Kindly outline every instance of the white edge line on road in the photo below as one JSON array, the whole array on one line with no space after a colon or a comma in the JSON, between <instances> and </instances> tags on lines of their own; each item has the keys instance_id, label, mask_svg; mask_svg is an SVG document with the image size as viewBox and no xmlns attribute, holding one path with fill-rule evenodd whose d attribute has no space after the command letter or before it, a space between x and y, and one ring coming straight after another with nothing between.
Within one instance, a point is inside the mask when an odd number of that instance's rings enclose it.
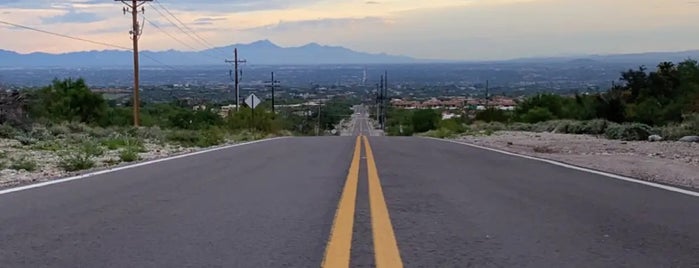
<instances>
[{"instance_id":1,"label":"white edge line on road","mask_svg":"<svg viewBox=\"0 0 699 268\"><path fill-rule=\"evenodd\" d=\"M699 192L696 192L680 188L657 183L646 181L624 176L576 166L557 161L510 152L464 142L427 137L429 139L430 139L459 144L481 149L496 152L503 154L539 161L567 168L599 175L621 180L645 185L665 190L679 193L696 197L699 197Z\"/></svg>"},{"instance_id":2,"label":"white edge line on road","mask_svg":"<svg viewBox=\"0 0 699 268\"><path fill-rule=\"evenodd\" d=\"M274 138L266 139L243 143L227 145L179 155L147 161L130 165L113 168L84 174L76 176L53 180L45 182L27 185L3 190L0 190L0 195L2 195L42 187L71 181L83 179L96 176L144 166L172 160L218 151L232 148L247 145L286 138L288 137L278 137Z\"/></svg>"}]
</instances>

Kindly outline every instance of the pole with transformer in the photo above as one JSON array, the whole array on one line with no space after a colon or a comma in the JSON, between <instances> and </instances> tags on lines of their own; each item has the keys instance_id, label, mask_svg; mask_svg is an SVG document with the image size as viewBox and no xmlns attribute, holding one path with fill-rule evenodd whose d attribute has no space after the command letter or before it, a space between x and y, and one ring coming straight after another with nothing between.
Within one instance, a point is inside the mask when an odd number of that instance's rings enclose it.
<instances>
[{"instance_id":1,"label":"pole with transformer","mask_svg":"<svg viewBox=\"0 0 699 268\"><path fill-rule=\"evenodd\" d=\"M276 86L281 82L274 79L274 72L271 72L271 79L272 80L264 82L270 84L266 87L270 87L272 92L272 119L274 120L276 116L275 103L275 92Z\"/></svg>"},{"instance_id":2,"label":"pole with transformer","mask_svg":"<svg viewBox=\"0 0 699 268\"><path fill-rule=\"evenodd\" d=\"M387 117L388 103L389 103L388 96L388 73L389 72L385 71L384 78L384 109L383 118L382 123L383 121L382 130L386 131L385 130Z\"/></svg>"},{"instance_id":3,"label":"pole with transformer","mask_svg":"<svg viewBox=\"0 0 699 268\"><path fill-rule=\"evenodd\" d=\"M238 55L238 51L236 47L234 50L234 60L225 60L226 63L233 63L234 65L234 87L235 95L236 107L236 111L239 111L240 107L240 89L239 91L240 78L239 63L247 63L247 61L245 60L239 60Z\"/></svg>"},{"instance_id":4,"label":"pole with transformer","mask_svg":"<svg viewBox=\"0 0 699 268\"><path fill-rule=\"evenodd\" d=\"M133 0L129 1L125 0L114 0L123 3L127 6L123 8L124 15L125 13L130 12L132 16L132 30L129 32L133 43L134 78L133 99L133 121L135 127L139 127L140 100L139 91L139 51L138 42L142 32L142 28L138 20L139 7L141 13L145 13L145 8L141 6L147 2L151 2L153 0Z\"/></svg>"}]
</instances>

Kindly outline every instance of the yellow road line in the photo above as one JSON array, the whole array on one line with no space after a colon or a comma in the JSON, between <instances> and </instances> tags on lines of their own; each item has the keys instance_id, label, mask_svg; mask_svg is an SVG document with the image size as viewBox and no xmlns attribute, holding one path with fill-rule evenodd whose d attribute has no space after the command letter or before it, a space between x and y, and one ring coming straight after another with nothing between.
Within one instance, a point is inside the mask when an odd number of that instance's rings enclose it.
<instances>
[{"instance_id":1,"label":"yellow road line","mask_svg":"<svg viewBox=\"0 0 699 268\"><path fill-rule=\"evenodd\" d=\"M380 182L372 150L367 137L363 137L366 154L368 172L370 211L374 244L375 262L377 268L399 268L403 266L394 232Z\"/></svg>"},{"instance_id":2,"label":"yellow road line","mask_svg":"<svg viewBox=\"0 0 699 268\"><path fill-rule=\"evenodd\" d=\"M361 136L357 136L355 146L354 153L350 167L337 210L321 267L334 268L349 267L350 261L350 254L352 239L355 209L361 150Z\"/></svg>"}]
</instances>

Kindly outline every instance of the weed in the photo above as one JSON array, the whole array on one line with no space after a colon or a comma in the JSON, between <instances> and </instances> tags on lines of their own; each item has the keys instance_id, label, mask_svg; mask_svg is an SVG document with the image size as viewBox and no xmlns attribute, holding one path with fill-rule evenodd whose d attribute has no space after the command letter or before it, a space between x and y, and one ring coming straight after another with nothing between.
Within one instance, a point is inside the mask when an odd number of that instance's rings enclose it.
<instances>
[{"instance_id":1,"label":"weed","mask_svg":"<svg viewBox=\"0 0 699 268\"><path fill-rule=\"evenodd\" d=\"M134 150L130 148L126 149L124 149L120 151L120 160L124 162L132 162L140 160L140 158L137 152Z\"/></svg>"},{"instance_id":2,"label":"weed","mask_svg":"<svg viewBox=\"0 0 699 268\"><path fill-rule=\"evenodd\" d=\"M37 168L37 163L34 161L30 159L24 157L19 159L14 160L10 166L11 169L18 170L25 170L29 172L34 172Z\"/></svg>"}]
</instances>

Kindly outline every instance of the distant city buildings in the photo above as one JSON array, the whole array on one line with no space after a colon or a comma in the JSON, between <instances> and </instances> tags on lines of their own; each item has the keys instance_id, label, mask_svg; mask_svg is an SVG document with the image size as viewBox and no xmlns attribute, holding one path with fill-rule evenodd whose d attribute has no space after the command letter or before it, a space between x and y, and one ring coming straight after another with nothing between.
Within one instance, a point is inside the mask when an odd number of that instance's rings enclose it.
<instances>
[{"instance_id":1,"label":"distant city buildings","mask_svg":"<svg viewBox=\"0 0 699 268\"><path fill-rule=\"evenodd\" d=\"M390 104L394 107L404 109L431 109L454 110L485 110L488 108L492 108L502 110L508 110L510 111L515 109L517 104L516 100L508 97L494 97L489 100L482 98L473 98L451 97L449 98L444 98L440 99L436 98L431 98L424 101L398 99L391 99Z\"/></svg>"}]
</instances>

